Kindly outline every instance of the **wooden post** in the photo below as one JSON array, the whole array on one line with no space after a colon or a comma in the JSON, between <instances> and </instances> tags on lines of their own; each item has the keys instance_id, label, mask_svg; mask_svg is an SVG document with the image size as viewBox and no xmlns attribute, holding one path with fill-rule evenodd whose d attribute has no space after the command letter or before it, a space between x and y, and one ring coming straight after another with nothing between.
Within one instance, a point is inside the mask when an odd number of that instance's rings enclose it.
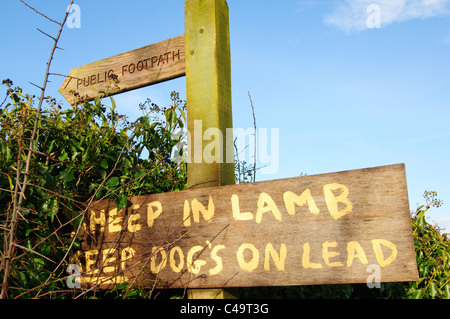
<instances>
[{"instance_id":1,"label":"wooden post","mask_svg":"<svg viewBox=\"0 0 450 319\"><path fill-rule=\"evenodd\" d=\"M185 4L186 72L186 82L188 117L188 128L191 140L190 159L188 171L188 188L193 189L235 184L233 137L232 133L231 78L231 65L229 27L228 8L226 0L187 0ZM222 147L223 152L220 156L220 161L211 163L205 155L210 155L211 151L204 154L205 147L212 144L216 144L215 154L216 156ZM209 129L215 136L215 140L203 140L204 134Z\"/></svg>"},{"instance_id":2,"label":"wooden post","mask_svg":"<svg viewBox=\"0 0 450 319\"><path fill-rule=\"evenodd\" d=\"M190 135L190 145L188 171L188 189L194 189L235 184L233 139L232 128L231 73L231 63L229 25L229 12L226 0L186 0L185 5L185 21L186 83L188 115L188 128ZM191 289L187 296L192 299L216 299L233 298L231 294L221 289ZM214 155L219 155L221 160L212 162L204 156L205 146L212 143L217 146L214 150ZM215 141L203 140L204 134L209 129L213 129Z\"/></svg>"}]
</instances>

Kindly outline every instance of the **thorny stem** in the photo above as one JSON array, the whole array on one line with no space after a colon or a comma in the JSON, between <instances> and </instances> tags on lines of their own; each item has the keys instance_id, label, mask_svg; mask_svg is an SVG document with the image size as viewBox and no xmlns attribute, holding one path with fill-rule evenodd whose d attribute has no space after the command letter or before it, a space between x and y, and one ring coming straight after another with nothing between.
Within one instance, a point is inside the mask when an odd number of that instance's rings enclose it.
<instances>
[{"instance_id":1,"label":"thorny stem","mask_svg":"<svg viewBox=\"0 0 450 319\"><path fill-rule=\"evenodd\" d=\"M9 239L7 247L7 253L5 257L5 262L4 275L1 293L0 294L0 299L3 299L7 297L8 282L9 275L11 268L11 261L14 244L14 237L18 222L18 215L24 196L27 184L28 174L30 166L33 144L37 132L39 119L41 111L50 72L50 68L56 48L69 13L67 10L62 22L60 23L49 18L27 4L23 0L19 0L23 3L41 15L53 22L57 23L60 27L57 35L54 39L54 44L50 54L44 78L44 82L41 88L41 94L37 111L36 113L34 125L29 146L30 151L28 151L25 170L23 185L18 195L21 162L20 164L21 145L20 144L19 153L17 175L12 219L9 234ZM70 5L71 7L74 1L75 0L71 0Z\"/></svg>"},{"instance_id":2,"label":"thorny stem","mask_svg":"<svg viewBox=\"0 0 450 319\"><path fill-rule=\"evenodd\" d=\"M256 178L257 156L257 129L256 120L255 111L252 99L250 92L248 92L248 95L249 97L252 110L254 125L254 156L253 175L253 182L256 182Z\"/></svg>"},{"instance_id":3,"label":"thorny stem","mask_svg":"<svg viewBox=\"0 0 450 319\"><path fill-rule=\"evenodd\" d=\"M40 12L25 2L26 1L20 0L22 3L40 15L44 17L50 21L51 21L59 25L62 25L59 22L52 19ZM71 5L73 3L72 1Z\"/></svg>"}]
</instances>

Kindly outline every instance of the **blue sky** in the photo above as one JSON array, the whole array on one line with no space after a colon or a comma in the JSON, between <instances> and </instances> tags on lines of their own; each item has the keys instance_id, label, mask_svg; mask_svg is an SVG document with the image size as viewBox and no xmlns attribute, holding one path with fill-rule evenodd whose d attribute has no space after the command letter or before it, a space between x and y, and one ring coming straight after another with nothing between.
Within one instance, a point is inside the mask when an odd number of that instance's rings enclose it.
<instances>
[{"instance_id":1,"label":"blue sky","mask_svg":"<svg viewBox=\"0 0 450 319\"><path fill-rule=\"evenodd\" d=\"M250 91L255 106L258 128L280 128L279 150L280 160L278 173L269 175L258 175L258 181L298 176L302 172L310 175L402 163L406 164L407 177L411 210L424 203L423 194L424 190L436 190L444 203L443 207L431 210L429 219L450 230L449 142L450 135L450 0L330 0L278 1L228 0L230 11L234 126L246 129L254 125L248 95ZM58 51L52 65L52 72L67 74L72 68L180 35L184 33L184 0L147 1L80 0L75 2L81 7L81 28L65 28L60 44L64 51ZM0 78L10 78L27 92L37 94L37 90L28 81L41 85L52 42L35 29L55 35L58 26L42 18L17 0L2 1L0 17L4 27L0 56ZM162 105L168 104L170 91L176 90L185 98L185 78L171 81L120 95L115 98L121 112L133 118L139 115L138 104L148 98ZM69 1L57 0L29 0L28 3L54 19L61 21ZM374 4L381 10L380 28L368 28L367 21L371 13L366 8ZM64 100L57 90L64 78L54 76L47 92L59 100Z\"/></svg>"}]
</instances>

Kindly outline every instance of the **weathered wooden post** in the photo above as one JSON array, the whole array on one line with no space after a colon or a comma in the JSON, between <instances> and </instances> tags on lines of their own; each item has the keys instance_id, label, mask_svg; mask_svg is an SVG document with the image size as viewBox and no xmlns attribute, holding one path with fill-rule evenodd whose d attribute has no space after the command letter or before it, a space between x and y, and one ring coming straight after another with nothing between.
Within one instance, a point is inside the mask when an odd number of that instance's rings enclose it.
<instances>
[{"instance_id":1,"label":"weathered wooden post","mask_svg":"<svg viewBox=\"0 0 450 319\"><path fill-rule=\"evenodd\" d=\"M188 114L188 129L190 133L191 141L190 159L188 173L188 187L192 189L235 184L234 163L234 151L231 143L225 143L233 140L232 130L231 67L228 7L225 0L186 0L185 5L185 20L186 83ZM216 134L216 139L222 134L222 140L217 140L216 152L223 150L222 154L215 154L214 158L220 158L219 162L211 162L203 156L205 147L212 141L203 140L204 132L209 129L213 129Z\"/></svg>"},{"instance_id":2,"label":"weathered wooden post","mask_svg":"<svg viewBox=\"0 0 450 319\"><path fill-rule=\"evenodd\" d=\"M235 184L234 161L234 149L229 141L233 141L232 127L231 68L230 40L229 31L229 12L226 0L186 0L185 5L185 26L186 82L188 117L188 129L190 133L190 145L188 171L188 189L195 189ZM211 299L232 297L226 291L219 289L191 289L188 294L191 299ZM204 157L205 144L212 142L203 139L204 134L207 129L215 129L215 138L222 140L217 140L215 152L221 152L214 157L220 161L212 162Z\"/></svg>"}]
</instances>

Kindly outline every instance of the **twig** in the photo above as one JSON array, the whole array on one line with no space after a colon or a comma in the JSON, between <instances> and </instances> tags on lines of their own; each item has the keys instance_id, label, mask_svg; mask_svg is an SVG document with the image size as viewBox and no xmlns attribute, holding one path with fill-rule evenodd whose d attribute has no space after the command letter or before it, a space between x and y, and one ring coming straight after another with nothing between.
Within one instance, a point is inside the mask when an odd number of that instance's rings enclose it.
<instances>
[{"instance_id":1,"label":"twig","mask_svg":"<svg viewBox=\"0 0 450 319\"><path fill-rule=\"evenodd\" d=\"M60 25L62 24L57 21L52 19L40 12L31 6L26 3L25 1L21 0L20 0L21 2L34 11L44 17L50 21L55 23L59 25Z\"/></svg>"},{"instance_id":2,"label":"twig","mask_svg":"<svg viewBox=\"0 0 450 319\"><path fill-rule=\"evenodd\" d=\"M74 79L78 80L82 80L84 81L83 79L76 77L68 75L61 74L57 73L49 73L49 75L61 76L61 77Z\"/></svg>"},{"instance_id":3,"label":"twig","mask_svg":"<svg viewBox=\"0 0 450 319\"><path fill-rule=\"evenodd\" d=\"M17 162L16 177L16 181L14 193L13 204L13 212L10 224L9 235L9 239L5 231L4 249L6 253L4 256L4 276L2 285L2 289L0 295L0 299L4 299L7 295L8 284L8 280L10 269L13 249L14 247L14 238L18 221L18 215L20 215L20 208L21 204L22 196L19 197L19 189L21 189L20 194L23 195L24 193L20 186L20 168L22 164L21 162L22 144L22 139L24 135L25 129L25 124L27 108L23 111L22 127L21 136L19 140L19 146Z\"/></svg>"},{"instance_id":4,"label":"twig","mask_svg":"<svg viewBox=\"0 0 450 319\"><path fill-rule=\"evenodd\" d=\"M4 100L3 101L0 105L0 108L3 106L7 99L9 95L9 92L7 92L7 93Z\"/></svg>"},{"instance_id":5,"label":"twig","mask_svg":"<svg viewBox=\"0 0 450 319\"><path fill-rule=\"evenodd\" d=\"M236 144L237 138L235 138L234 141L235 155L237 159L236 162L238 174L238 181L237 181L240 185L241 181L241 173L240 164L239 155L240 153Z\"/></svg>"},{"instance_id":6,"label":"twig","mask_svg":"<svg viewBox=\"0 0 450 319\"><path fill-rule=\"evenodd\" d=\"M52 36L51 36L38 28L36 29L45 35L49 37L55 41L57 41L57 39ZM56 45L55 48L57 47Z\"/></svg>"},{"instance_id":7,"label":"twig","mask_svg":"<svg viewBox=\"0 0 450 319\"><path fill-rule=\"evenodd\" d=\"M35 84L31 82L29 82L30 84L40 89L40 90L44 89L38 85Z\"/></svg>"},{"instance_id":8,"label":"twig","mask_svg":"<svg viewBox=\"0 0 450 319\"><path fill-rule=\"evenodd\" d=\"M250 101L252 110L254 125L254 158L253 177L253 182L256 182L256 176L257 158L257 128L256 121L255 110L253 104L252 98L250 92L248 92L248 94Z\"/></svg>"},{"instance_id":9,"label":"twig","mask_svg":"<svg viewBox=\"0 0 450 319\"><path fill-rule=\"evenodd\" d=\"M31 253L35 254L55 264L57 263L47 257L33 250L17 244L15 243L13 244L14 246L27 251Z\"/></svg>"},{"instance_id":10,"label":"twig","mask_svg":"<svg viewBox=\"0 0 450 319\"><path fill-rule=\"evenodd\" d=\"M27 185L28 175L25 175L20 192L18 192L20 183L21 160L20 156L22 147L22 140L19 140L19 153L17 170L15 194L13 204L13 212L12 216L8 243L5 247L7 248L7 253L5 257L5 264L2 288L0 295L0 299L5 298L7 294L9 274L11 269L11 257L14 245L14 238L17 227L18 219L18 215L19 215ZM20 0L26 5L53 22L57 23L60 27L56 38L49 36L54 40L54 44L50 54L44 78L44 82L42 87L38 106L35 117L34 125L29 146L29 149L33 149L34 140L37 134L38 124L47 85L52 60L59 40L69 13L69 11L66 12L62 23L58 23L52 20L28 5L24 1ZM26 162L25 173L29 173L32 152L28 151ZM71 0L70 5L71 6L75 0ZM23 134L25 127L25 123L23 123ZM24 121L26 119L24 111Z\"/></svg>"}]
</instances>

